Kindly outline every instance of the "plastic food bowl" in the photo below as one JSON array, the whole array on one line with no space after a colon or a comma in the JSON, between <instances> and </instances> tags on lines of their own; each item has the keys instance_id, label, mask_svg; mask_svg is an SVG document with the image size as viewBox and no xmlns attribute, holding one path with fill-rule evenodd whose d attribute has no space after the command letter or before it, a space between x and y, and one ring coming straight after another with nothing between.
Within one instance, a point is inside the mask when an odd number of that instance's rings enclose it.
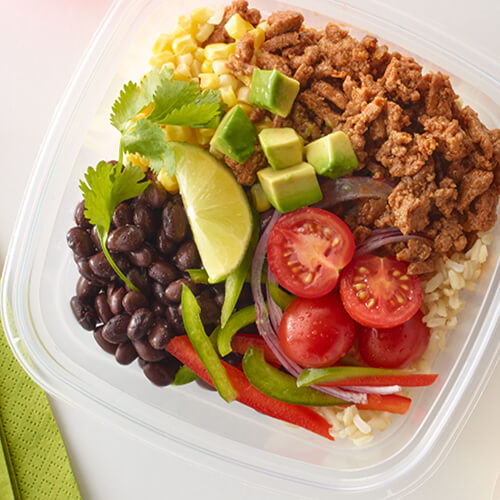
<instances>
[{"instance_id":1,"label":"plastic food bowl","mask_svg":"<svg viewBox=\"0 0 500 500\"><path fill-rule=\"evenodd\" d=\"M159 388L147 382L137 364L124 368L97 347L91 333L81 330L68 306L77 280L77 270L65 241L65 233L73 224L72 214L79 197L78 182L88 165L117 156L118 135L109 124L109 110L123 83L147 73L150 50L158 34L171 30L178 15L213 1L124 0L115 4L103 23L64 98L40 154L28 188L6 262L1 293L2 320L13 352L30 376L48 392L107 417L150 442L209 467L216 467L243 479L309 498L399 498L416 487L445 455L471 411L499 357L500 339L494 332L499 326L500 298L498 254L500 225L496 226L488 260L475 292L466 292L467 314L461 314L459 326L448 338L446 349L435 359L434 368L441 375L435 385L417 392L408 415L395 418L393 425L362 449L347 441L330 442L311 433L264 416L240 404L228 404L211 392L201 390L195 383L184 387ZM472 106L489 127L500 126L500 83L487 73L457 56L461 46L439 34L439 45L430 41L429 31L415 22L411 25L421 36L362 9L378 12L376 2L359 2L363 9L340 1L312 0L308 3L316 12L300 9L298 0L285 4L269 0L254 0L251 4L266 13L287 7L301 10L310 26L323 26L330 18L353 28L354 34L372 33L392 48L407 54L415 54L426 70L439 68L452 75L453 85L463 101ZM396 12L389 13L391 19L404 19Z\"/></svg>"}]
</instances>

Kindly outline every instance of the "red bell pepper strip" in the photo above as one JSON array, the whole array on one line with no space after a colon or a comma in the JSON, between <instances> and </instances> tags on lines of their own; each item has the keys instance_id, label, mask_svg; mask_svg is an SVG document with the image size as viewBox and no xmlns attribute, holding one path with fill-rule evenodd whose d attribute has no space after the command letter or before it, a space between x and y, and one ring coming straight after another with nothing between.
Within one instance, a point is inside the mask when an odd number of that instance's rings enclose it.
<instances>
[{"instance_id":1,"label":"red bell pepper strip","mask_svg":"<svg viewBox=\"0 0 500 500\"><path fill-rule=\"evenodd\" d=\"M377 376L359 377L320 383L317 385L332 386L385 386L398 385L402 387L418 387L429 386L437 379L438 375L436 374L408 374L406 375L385 375Z\"/></svg>"},{"instance_id":2,"label":"red bell pepper strip","mask_svg":"<svg viewBox=\"0 0 500 500\"><path fill-rule=\"evenodd\" d=\"M406 397L393 394L389 395L367 394L368 400L366 404L356 404L358 409L385 411L400 414L405 414L409 410L411 399Z\"/></svg>"},{"instance_id":3,"label":"red bell pepper strip","mask_svg":"<svg viewBox=\"0 0 500 500\"><path fill-rule=\"evenodd\" d=\"M335 439L329 433L330 425L322 416L310 408L278 401L263 394L252 386L243 372L221 360L232 384L238 393L237 400L263 414L282 420L309 430L331 440ZM194 372L207 383L214 385L208 373L186 335L172 338L166 348L166 350Z\"/></svg>"},{"instance_id":4,"label":"red bell pepper strip","mask_svg":"<svg viewBox=\"0 0 500 500\"><path fill-rule=\"evenodd\" d=\"M279 367L282 365L277 358L268 346L264 339L259 335L250 334L242 333L238 333L232 338L231 346L233 351L239 354L244 355L249 347L253 345L260 348L264 350L264 354L266 361L270 363L275 366Z\"/></svg>"}]
</instances>

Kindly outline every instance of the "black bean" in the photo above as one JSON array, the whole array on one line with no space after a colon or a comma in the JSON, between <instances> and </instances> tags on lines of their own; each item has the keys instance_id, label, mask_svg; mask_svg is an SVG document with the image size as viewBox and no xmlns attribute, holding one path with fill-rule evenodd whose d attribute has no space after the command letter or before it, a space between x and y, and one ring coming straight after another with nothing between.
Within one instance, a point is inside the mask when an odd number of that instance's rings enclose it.
<instances>
[{"instance_id":1,"label":"black bean","mask_svg":"<svg viewBox=\"0 0 500 500\"><path fill-rule=\"evenodd\" d=\"M72 227L68 232L66 236L68 245L73 252L76 256L85 258L89 257L95 253L94 244L93 246L92 240L88 232L80 227Z\"/></svg>"},{"instance_id":2,"label":"black bean","mask_svg":"<svg viewBox=\"0 0 500 500\"><path fill-rule=\"evenodd\" d=\"M84 299L91 299L97 294L99 290L99 286L93 284L82 276L80 276L77 282L76 289L76 295Z\"/></svg>"},{"instance_id":3,"label":"black bean","mask_svg":"<svg viewBox=\"0 0 500 500\"><path fill-rule=\"evenodd\" d=\"M134 311L141 308L145 308L149 306L149 301L142 292L138 291L130 290L132 291L127 292L123 298L122 303L123 307L128 314L133 314Z\"/></svg>"},{"instance_id":4,"label":"black bean","mask_svg":"<svg viewBox=\"0 0 500 500\"><path fill-rule=\"evenodd\" d=\"M99 252L92 256L89 260L89 265L92 272L96 275L102 278L109 279L113 278L115 276L115 272L103 252Z\"/></svg>"},{"instance_id":5,"label":"black bean","mask_svg":"<svg viewBox=\"0 0 500 500\"><path fill-rule=\"evenodd\" d=\"M194 241L187 241L182 244L177 251L173 259L176 266L182 271L189 269L198 268L201 263L199 254Z\"/></svg>"},{"instance_id":6,"label":"black bean","mask_svg":"<svg viewBox=\"0 0 500 500\"><path fill-rule=\"evenodd\" d=\"M146 361L151 362L159 361L165 358L168 353L164 350L157 350L152 347L146 337L144 337L133 342L135 348L140 357Z\"/></svg>"},{"instance_id":7,"label":"black bean","mask_svg":"<svg viewBox=\"0 0 500 500\"><path fill-rule=\"evenodd\" d=\"M175 305L170 305L167 307L165 315L169 323L174 329L177 334L185 333L185 330L182 318L182 314L180 304L179 306Z\"/></svg>"},{"instance_id":8,"label":"black bean","mask_svg":"<svg viewBox=\"0 0 500 500\"><path fill-rule=\"evenodd\" d=\"M244 284L237 302L237 308L242 308L253 304L253 298L251 289L250 284L246 283Z\"/></svg>"},{"instance_id":9,"label":"black bean","mask_svg":"<svg viewBox=\"0 0 500 500\"><path fill-rule=\"evenodd\" d=\"M102 331L102 335L104 339L111 343L117 344L128 340L127 334L127 330L128 324L130 320L130 316L124 313L120 313L109 320L104 326Z\"/></svg>"},{"instance_id":10,"label":"black bean","mask_svg":"<svg viewBox=\"0 0 500 500\"><path fill-rule=\"evenodd\" d=\"M223 306L225 298L225 294L223 293L216 293L214 297L214 300L218 307L221 308Z\"/></svg>"},{"instance_id":11,"label":"black bean","mask_svg":"<svg viewBox=\"0 0 500 500\"><path fill-rule=\"evenodd\" d=\"M91 225L87 218L86 218L84 214L85 208L85 201L81 200L77 205L75 209L74 215L74 219L77 225L83 229L87 229L91 228Z\"/></svg>"},{"instance_id":12,"label":"black bean","mask_svg":"<svg viewBox=\"0 0 500 500\"><path fill-rule=\"evenodd\" d=\"M131 225L133 222L132 217L132 213L128 204L123 202L118 204L113 214L112 221L116 228L121 227L127 225Z\"/></svg>"},{"instance_id":13,"label":"black bean","mask_svg":"<svg viewBox=\"0 0 500 500\"><path fill-rule=\"evenodd\" d=\"M151 292L151 284L147 274L146 270L142 270L138 268L132 268L126 275L129 280L143 293L147 296L149 296ZM126 287L127 291L131 290L127 283Z\"/></svg>"},{"instance_id":14,"label":"black bean","mask_svg":"<svg viewBox=\"0 0 500 500\"><path fill-rule=\"evenodd\" d=\"M99 318L103 323L107 323L113 316L113 314L110 309L108 304L106 294L100 294L95 297L94 303L94 307L97 314Z\"/></svg>"},{"instance_id":15,"label":"black bean","mask_svg":"<svg viewBox=\"0 0 500 500\"><path fill-rule=\"evenodd\" d=\"M155 256L155 252L153 248L147 243L136 251L132 252L128 252L128 258L131 263L139 267L147 267L152 264L153 260Z\"/></svg>"},{"instance_id":16,"label":"black bean","mask_svg":"<svg viewBox=\"0 0 500 500\"><path fill-rule=\"evenodd\" d=\"M90 234L90 235L95 247L98 251L102 251L102 247L97 228L97 226L92 226L92 228Z\"/></svg>"},{"instance_id":17,"label":"black bean","mask_svg":"<svg viewBox=\"0 0 500 500\"><path fill-rule=\"evenodd\" d=\"M98 286L103 286L107 284L109 280L101 278L93 273L90 267L87 259L79 258L76 261L78 270L81 276L82 276L88 281L92 284Z\"/></svg>"},{"instance_id":18,"label":"black bean","mask_svg":"<svg viewBox=\"0 0 500 500\"><path fill-rule=\"evenodd\" d=\"M214 324L218 322L220 314L220 310L215 301L211 298L209 293L202 293L196 297L198 303L201 309L200 317L203 324L208 325Z\"/></svg>"},{"instance_id":19,"label":"black bean","mask_svg":"<svg viewBox=\"0 0 500 500\"><path fill-rule=\"evenodd\" d=\"M108 342L102 335L103 326L101 326L94 330L94 337L98 345L106 352L110 354L114 354L118 346L115 344Z\"/></svg>"},{"instance_id":20,"label":"black bean","mask_svg":"<svg viewBox=\"0 0 500 500\"><path fill-rule=\"evenodd\" d=\"M108 294L108 304L112 313L116 315L123 311L123 307L122 300L126 293L125 287L115 288L117 286L113 284L112 292ZM108 290L110 289L108 286Z\"/></svg>"},{"instance_id":21,"label":"black bean","mask_svg":"<svg viewBox=\"0 0 500 500\"><path fill-rule=\"evenodd\" d=\"M178 277L178 272L175 267L171 264L167 262L163 261L159 261L152 264L148 269L148 275L154 280L165 286L169 284Z\"/></svg>"},{"instance_id":22,"label":"black bean","mask_svg":"<svg viewBox=\"0 0 500 500\"><path fill-rule=\"evenodd\" d=\"M241 354L233 352L232 352L222 358L222 360L231 365L237 367L239 366L243 358Z\"/></svg>"},{"instance_id":23,"label":"black bean","mask_svg":"<svg viewBox=\"0 0 500 500\"><path fill-rule=\"evenodd\" d=\"M146 238L150 239L155 235L156 231L156 223L153 211L149 206L144 203L137 202L135 205L133 215L133 221L136 226L141 228L144 233Z\"/></svg>"},{"instance_id":24,"label":"black bean","mask_svg":"<svg viewBox=\"0 0 500 500\"><path fill-rule=\"evenodd\" d=\"M173 332L167 320L163 318L158 318L151 332L148 337L149 342L152 347L157 350L164 349L168 344L170 340L173 336Z\"/></svg>"},{"instance_id":25,"label":"black bean","mask_svg":"<svg viewBox=\"0 0 500 500\"><path fill-rule=\"evenodd\" d=\"M201 388L214 392L216 391L216 389L202 379L197 377L196 382Z\"/></svg>"},{"instance_id":26,"label":"black bean","mask_svg":"<svg viewBox=\"0 0 500 500\"><path fill-rule=\"evenodd\" d=\"M111 252L111 256L113 260L121 271L126 274L132 267L132 265L128 259L125 255L121 253Z\"/></svg>"},{"instance_id":27,"label":"black bean","mask_svg":"<svg viewBox=\"0 0 500 500\"><path fill-rule=\"evenodd\" d=\"M162 213L162 220L163 228L167 237L174 242L181 242L186 237L188 230L188 221L183 207L179 204L168 202Z\"/></svg>"},{"instance_id":28,"label":"black bean","mask_svg":"<svg viewBox=\"0 0 500 500\"><path fill-rule=\"evenodd\" d=\"M137 358L139 366L142 368L144 368L146 366L147 362L141 358L139 357Z\"/></svg>"},{"instance_id":29,"label":"black bean","mask_svg":"<svg viewBox=\"0 0 500 500\"><path fill-rule=\"evenodd\" d=\"M169 306L169 302L165 295L165 288L164 286L157 282L153 282L152 289L155 300L165 306Z\"/></svg>"},{"instance_id":30,"label":"black bean","mask_svg":"<svg viewBox=\"0 0 500 500\"><path fill-rule=\"evenodd\" d=\"M144 232L141 228L134 225L126 225L113 230L109 235L107 241L107 246L110 251L123 252L136 251L143 245L145 236Z\"/></svg>"},{"instance_id":31,"label":"black bean","mask_svg":"<svg viewBox=\"0 0 500 500\"><path fill-rule=\"evenodd\" d=\"M194 293L197 293L199 287L194 283L185 278L181 278L176 280L169 284L165 290L165 296L170 302L179 303L181 299L182 290L182 286L185 285Z\"/></svg>"},{"instance_id":32,"label":"black bean","mask_svg":"<svg viewBox=\"0 0 500 500\"><path fill-rule=\"evenodd\" d=\"M152 308L151 308L153 313L157 316L159 316L163 317L165 314L165 309L166 311L165 305L155 299L153 302Z\"/></svg>"},{"instance_id":33,"label":"black bean","mask_svg":"<svg viewBox=\"0 0 500 500\"><path fill-rule=\"evenodd\" d=\"M124 342L119 344L118 344L117 348L115 352L115 358L117 362L123 365L127 365L133 362L138 356L138 355L132 343L133 342Z\"/></svg>"},{"instance_id":34,"label":"black bean","mask_svg":"<svg viewBox=\"0 0 500 500\"><path fill-rule=\"evenodd\" d=\"M175 374L179 368L169 363L159 362L150 362L145 365L143 369L144 373L149 380L154 384L158 386L166 386L172 383L175 377Z\"/></svg>"},{"instance_id":35,"label":"black bean","mask_svg":"<svg viewBox=\"0 0 500 500\"><path fill-rule=\"evenodd\" d=\"M157 209L162 207L167 200L168 196L167 192L160 183L156 182L151 182L144 192L139 198L143 200L152 207Z\"/></svg>"},{"instance_id":36,"label":"black bean","mask_svg":"<svg viewBox=\"0 0 500 500\"><path fill-rule=\"evenodd\" d=\"M164 230L165 229L161 229L158 233L156 241L156 246L158 250L162 253L166 255L172 255L176 251L177 245L173 240L169 239Z\"/></svg>"},{"instance_id":37,"label":"black bean","mask_svg":"<svg viewBox=\"0 0 500 500\"><path fill-rule=\"evenodd\" d=\"M73 313L79 324L85 329L90 331L95 329L97 321L97 316L94 308L83 299L77 296L73 296L70 303Z\"/></svg>"},{"instance_id":38,"label":"black bean","mask_svg":"<svg viewBox=\"0 0 500 500\"><path fill-rule=\"evenodd\" d=\"M155 323L155 317L152 311L146 308L139 308L132 314L131 319L128 325L127 331L127 335L130 340L137 340L150 333Z\"/></svg>"}]
</instances>

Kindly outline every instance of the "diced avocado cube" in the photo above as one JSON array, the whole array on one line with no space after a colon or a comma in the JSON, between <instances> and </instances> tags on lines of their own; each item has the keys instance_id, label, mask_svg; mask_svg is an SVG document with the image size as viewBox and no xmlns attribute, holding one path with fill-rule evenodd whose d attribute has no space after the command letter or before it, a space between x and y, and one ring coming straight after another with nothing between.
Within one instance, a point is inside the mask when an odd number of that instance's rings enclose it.
<instances>
[{"instance_id":1,"label":"diced avocado cube","mask_svg":"<svg viewBox=\"0 0 500 500\"><path fill-rule=\"evenodd\" d=\"M282 117L288 116L299 91L300 85L298 81L287 76L275 69L271 70L263 70L256 68L253 72L251 85L250 100L251 104L260 108L265 109Z\"/></svg>"},{"instance_id":2,"label":"diced avocado cube","mask_svg":"<svg viewBox=\"0 0 500 500\"><path fill-rule=\"evenodd\" d=\"M228 156L239 163L244 163L250 156L254 150L257 131L254 125L240 106L236 105L226 113L216 130L210 142L211 146L218 151Z\"/></svg>"},{"instance_id":3,"label":"diced avocado cube","mask_svg":"<svg viewBox=\"0 0 500 500\"><path fill-rule=\"evenodd\" d=\"M278 170L268 167L257 172L258 177L262 187L270 203L279 211L283 213L292 211L302 207L310 205L319 201L322 199L322 193L316 175L314 168L306 162L303 162L298 164L284 169Z\"/></svg>"},{"instance_id":4,"label":"diced avocado cube","mask_svg":"<svg viewBox=\"0 0 500 500\"><path fill-rule=\"evenodd\" d=\"M270 165L276 169L282 169L300 163L303 158L303 139L291 128L266 128L259 133L258 137L264 153Z\"/></svg>"},{"instance_id":5,"label":"diced avocado cube","mask_svg":"<svg viewBox=\"0 0 500 500\"><path fill-rule=\"evenodd\" d=\"M321 175L333 178L339 177L348 174L358 167L358 161L349 138L343 131L337 131L308 144L305 148L306 157L308 162L315 168L317 173Z\"/></svg>"}]
</instances>

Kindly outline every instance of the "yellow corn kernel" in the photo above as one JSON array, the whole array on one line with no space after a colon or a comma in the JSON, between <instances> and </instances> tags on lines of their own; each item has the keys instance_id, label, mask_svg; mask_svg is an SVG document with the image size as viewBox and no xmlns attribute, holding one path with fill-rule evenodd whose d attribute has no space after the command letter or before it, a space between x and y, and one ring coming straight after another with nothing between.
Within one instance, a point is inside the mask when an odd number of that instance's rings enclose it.
<instances>
[{"instance_id":1,"label":"yellow corn kernel","mask_svg":"<svg viewBox=\"0 0 500 500\"><path fill-rule=\"evenodd\" d=\"M199 47L197 47L193 53L195 59L199 61L201 64L205 59L205 53L203 48Z\"/></svg>"},{"instance_id":2,"label":"yellow corn kernel","mask_svg":"<svg viewBox=\"0 0 500 500\"><path fill-rule=\"evenodd\" d=\"M198 76L202 71L202 67L201 63L197 60L195 59L191 65L191 73L193 76L194 77L198 77Z\"/></svg>"},{"instance_id":3,"label":"yellow corn kernel","mask_svg":"<svg viewBox=\"0 0 500 500\"><path fill-rule=\"evenodd\" d=\"M265 32L267 29L269 25L267 21L263 21L257 25L257 28L263 30Z\"/></svg>"},{"instance_id":4,"label":"yellow corn kernel","mask_svg":"<svg viewBox=\"0 0 500 500\"><path fill-rule=\"evenodd\" d=\"M249 103L250 101L249 96L250 98L250 88L245 86L242 86L242 87L238 89L237 94L238 102Z\"/></svg>"},{"instance_id":5,"label":"yellow corn kernel","mask_svg":"<svg viewBox=\"0 0 500 500\"><path fill-rule=\"evenodd\" d=\"M215 130L211 129L202 128L200 129L196 129L195 132L195 136L198 144L202 146L208 145L210 141L214 134Z\"/></svg>"},{"instance_id":6,"label":"yellow corn kernel","mask_svg":"<svg viewBox=\"0 0 500 500\"><path fill-rule=\"evenodd\" d=\"M151 66L156 67L161 67L165 64L168 63L173 62L174 58L174 57L173 53L167 50L164 51L156 55L154 55L150 58L149 62Z\"/></svg>"},{"instance_id":7,"label":"yellow corn kernel","mask_svg":"<svg viewBox=\"0 0 500 500\"><path fill-rule=\"evenodd\" d=\"M165 189L168 193L175 194L179 192L179 186L175 174L171 177L163 168L158 175L158 179L161 184Z\"/></svg>"},{"instance_id":8,"label":"yellow corn kernel","mask_svg":"<svg viewBox=\"0 0 500 500\"><path fill-rule=\"evenodd\" d=\"M205 56L207 60L213 61L219 59L228 59L230 55L235 54L236 43L227 44L223 43L216 43L214 44L210 44L205 47Z\"/></svg>"},{"instance_id":9,"label":"yellow corn kernel","mask_svg":"<svg viewBox=\"0 0 500 500\"><path fill-rule=\"evenodd\" d=\"M184 15L180 15L177 21L177 27L181 29L186 33L191 33L194 24L191 19Z\"/></svg>"},{"instance_id":10,"label":"yellow corn kernel","mask_svg":"<svg viewBox=\"0 0 500 500\"><path fill-rule=\"evenodd\" d=\"M243 110L248 116L253 109L252 106L246 103L242 102L238 102L238 104Z\"/></svg>"},{"instance_id":11,"label":"yellow corn kernel","mask_svg":"<svg viewBox=\"0 0 500 500\"><path fill-rule=\"evenodd\" d=\"M259 50L265 40L265 31L257 27L249 32L253 35L254 40L254 44L255 50Z\"/></svg>"},{"instance_id":12,"label":"yellow corn kernel","mask_svg":"<svg viewBox=\"0 0 500 500\"><path fill-rule=\"evenodd\" d=\"M238 75L237 77L245 86L250 87L251 85L251 77L246 75Z\"/></svg>"},{"instance_id":13,"label":"yellow corn kernel","mask_svg":"<svg viewBox=\"0 0 500 500\"><path fill-rule=\"evenodd\" d=\"M253 29L253 26L248 22L242 18L240 14L234 14L225 25L225 29L228 34L234 39L239 40L244 34Z\"/></svg>"},{"instance_id":14,"label":"yellow corn kernel","mask_svg":"<svg viewBox=\"0 0 500 500\"><path fill-rule=\"evenodd\" d=\"M200 73L199 75L200 83L200 87L203 89L217 89L219 86L219 76L212 73Z\"/></svg>"},{"instance_id":15,"label":"yellow corn kernel","mask_svg":"<svg viewBox=\"0 0 500 500\"><path fill-rule=\"evenodd\" d=\"M163 65L163 68L174 71L176 67L173 61L169 62L167 62L167 63Z\"/></svg>"},{"instance_id":16,"label":"yellow corn kernel","mask_svg":"<svg viewBox=\"0 0 500 500\"><path fill-rule=\"evenodd\" d=\"M181 55L189 53L197 49L197 45L191 34L185 34L175 38L172 43L172 48L175 55Z\"/></svg>"},{"instance_id":17,"label":"yellow corn kernel","mask_svg":"<svg viewBox=\"0 0 500 500\"><path fill-rule=\"evenodd\" d=\"M212 64L214 73L221 75L224 74L229 74L230 72L229 68L227 66L227 60L219 59L212 61Z\"/></svg>"},{"instance_id":18,"label":"yellow corn kernel","mask_svg":"<svg viewBox=\"0 0 500 500\"><path fill-rule=\"evenodd\" d=\"M256 183L251 187L250 192L250 197L253 205L258 212L263 212L271 208L271 206L266 196L260 183Z\"/></svg>"},{"instance_id":19,"label":"yellow corn kernel","mask_svg":"<svg viewBox=\"0 0 500 500\"><path fill-rule=\"evenodd\" d=\"M194 138L193 129L187 126L170 125L166 125L163 127L165 135L167 141L192 142L196 139Z\"/></svg>"},{"instance_id":20,"label":"yellow corn kernel","mask_svg":"<svg viewBox=\"0 0 500 500\"><path fill-rule=\"evenodd\" d=\"M184 64L190 67L193 62L194 58L192 54L191 53L187 53L176 57L176 63L177 65Z\"/></svg>"},{"instance_id":21,"label":"yellow corn kernel","mask_svg":"<svg viewBox=\"0 0 500 500\"><path fill-rule=\"evenodd\" d=\"M192 77L190 66L186 65L185 63L177 65L174 71L174 78L180 80L189 81Z\"/></svg>"},{"instance_id":22,"label":"yellow corn kernel","mask_svg":"<svg viewBox=\"0 0 500 500\"><path fill-rule=\"evenodd\" d=\"M270 128L272 125L272 121L268 118L267 118L263 121L255 124L255 126L258 132L262 131L263 129Z\"/></svg>"},{"instance_id":23,"label":"yellow corn kernel","mask_svg":"<svg viewBox=\"0 0 500 500\"><path fill-rule=\"evenodd\" d=\"M211 154L217 158L222 160L224 158L224 154L220 152L212 146L210 146L209 151Z\"/></svg>"},{"instance_id":24,"label":"yellow corn kernel","mask_svg":"<svg viewBox=\"0 0 500 500\"><path fill-rule=\"evenodd\" d=\"M131 154L130 152L127 156L127 160L131 165L139 167L143 173L147 172L149 168L149 160L146 158L137 153Z\"/></svg>"},{"instance_id":25,"label":"yellow corn kernel","mask_svg":"<svg viewBox=\"0 0 500 500\"><path fill-rule=\"evenodd\" d=\"M200 24L206 23L214 13L213 9L209 7L199 7L201 8L196 8L191 11L190 16L193 23Z\"/></svg>"},{"instance_id":26,"label":"yellow corn kernel","mask_svg":"<svg viewBox=\"0 0 500 500\"><path fill-rule=\"evenodd\" d=\"M205 42L210 36L214 30L215 29L214 25L207 23L205 23L200 26L195 34L195 37L198 42L201 43Z\"/></svg>"},{"instance_id":27,"label":"yellow corn kernel","mask_svg":"<svg viewBox=\"0 0 500 500\"><path fill-rule=\"evenodd\" d=\"M231 107L237 104L237 98L235 93L232 87L221 87L220 89L221 97L224 103L225 103L229 106L227 107Z\"/></svg>"},{"instance_id":28,"label":"yellow corn kernel","mask_svg":"<svg viewBox=\"0 0 500 500\"><path fill-rule=\"evenodd\" d=\"M202 72L205 73L213 73L213 69L212 62L208 60L205 59L202 63Z\"/></svg>"},{"instance_id":29,"label":"yellow corn kernel","mask_svg":"<svg viewBox=\"0 0 500 500\"><path fill-rule=\"evenodd\" d=\"M219 77L220 85L221 87L228 86L232 87L235 92L237 92L241 84L240 83L238 79L236 78L231 74L220 74Z\"/></svg>"},{"instance_id":30,"label":"yellow corn kernel","mask_svg":"<svg viewBox=\"0 0 500 500\"><path fill-rule=\"evenodd\" d=\"M158 54L167 50L171 51L172 47L172 42L174 37L170 34L161 34L157 39L154 44L152 50L153 54L157 55Z\"/></svg>"}]
</instances>

